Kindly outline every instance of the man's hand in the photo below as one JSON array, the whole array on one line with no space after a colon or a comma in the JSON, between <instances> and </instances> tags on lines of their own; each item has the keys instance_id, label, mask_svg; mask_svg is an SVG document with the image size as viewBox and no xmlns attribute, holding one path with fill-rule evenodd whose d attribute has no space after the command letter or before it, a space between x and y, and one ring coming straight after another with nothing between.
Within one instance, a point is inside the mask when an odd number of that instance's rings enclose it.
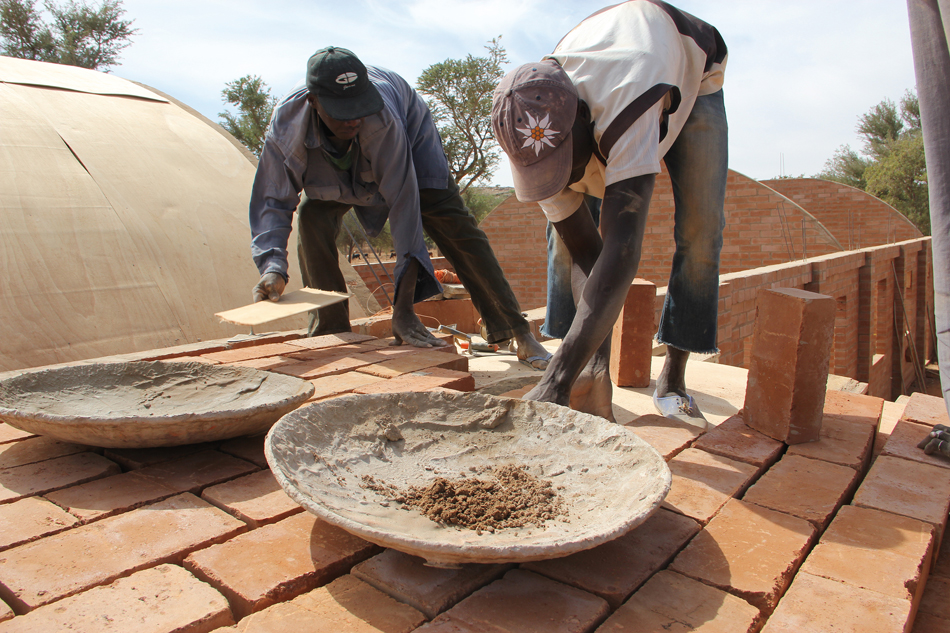
<instances>
[{"instance_id":1,"label":"man's hand","mask_svg":"<svg viewBox=\"0 0 950 633\"><path fill-rule=\"evenodd\" d=\"M444 341L437 338L424 326L410 306L409 310L399 310L398 305L394 312L392 322L392 329L397 345L407 343L416 347L443 347L448 344Z\"/></svg>"},{"instance_id":2,"label":"man's hand","mask_svg":"<svg viewBox=\"0 0 950 633\"><path fill-rule=\"evenodd\" d=\"M281 295L285 289L286 283L283 277L279 273L270 272L263 275L253 290L253 300L255 303L266 299L275 302L279 301Z\"/></svg>"}]
</instances>

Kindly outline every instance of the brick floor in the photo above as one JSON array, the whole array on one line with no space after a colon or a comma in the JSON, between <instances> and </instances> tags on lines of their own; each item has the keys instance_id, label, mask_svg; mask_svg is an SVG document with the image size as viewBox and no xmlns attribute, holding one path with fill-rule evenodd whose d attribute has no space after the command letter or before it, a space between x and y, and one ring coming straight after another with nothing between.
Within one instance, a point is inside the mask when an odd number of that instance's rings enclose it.
<instances>
[{"instance_id":1,"label":"brick floor","mask_svg":"<svg viewBox=\"0 0 950 633\"><path fill-rule=\"evenodd\" d=\"M687 449L671 460L668 464L672 474L672 487L662 506L692 518L704 525L709 522L729 499L740 495L758 474L758 467L696 449Z\"/></svg>"},{"instance_id":2,"label":"brick floor","mask_svg":"<svg viewBox=\"0 0 950 633\"><path fill-rule=\"evenodd\" d=\"M732 499L672 562L670 569L743 598L766 613L771 612L807 554L815 534L815 528L805 520Z\"/></svg>"},{"instance_id":3,"label":"brick floor","mask_svg":"<svg viewBox=\"0 0 950 633\"><path fill-rule=\"evenodd\" d=\"M0 470L0 504L7 503L27 497L41 494L115 474L120 470L117 464L95 453L84 452L8 469Z\"/></svg>"},{"instance_id":4,"label":"brick floor","mask_svg":"<svg viewBox=\"0 0 950 633\"><path fill-rule=\"evenodd\" d=\"M201 495L202 498L248 524L252 529L278 521L303 511L303 508L287 495L276 480L269 468L231 481L207 488Z\"/></svg>"},{"instance_id":5,"label":"brick floor","mask_svg":"<svg viewBox=\"0 0 950 633\"><path fill-rule=\"evenodd\" d=\"M45 494L46 498L63 508L86 523L127 511L174 496L178 491L161 483L142 476L136 471L131 471Z\"/></svg>"},{"instance_id":6,"label":"brick floor","mask_svg":"<svg viewBox=\"0 0 950 633\"><path fill-rule=\"evenodd\" d=\"M345 573L355 564L378 551L376 546L322 521L307 512L249 532L226 542L194 553L184 560L185 567L199 578L208 582L227 596L235 616L240 617L308 591Z\"/></svg>"},{"instance_id":7,"label":"brick floor","mask_svg":"<svg viewBox=\"0 0 950 633\"><path fill-rule=\"evenodd\" d=\"M31 433L21 430L4 423L0 423L0 445L25 439L31 437L36 437Z\"/></svg>"},{"instance_id":8,"label":"brick floor","mask_svg":"<svg viewBox=\"0 0 950 633\"><path fill-rule=\"evenodd\" d=\"M844 419L834 416L824 415L818 441L789 446L786 454L800 456L825 461L850 467L863 473L869 465L875 438L874 428L868 424Z\"/></svg>"},{"instance_id":9,"label":"brick floor","mask_svg":"<svg viewBox=\"0 0 950 633\"><path fill-rule=\"evenodd\" d=\"M58 457L89 451L101 452L94 448L77 444L62 442L46 437L37 436L12 443L0 444L0 469L12 468L47 460Z\"/></svg>"},{"instance_id":10,"label":"brick floor","mask_svg":"<svg viewBox=\"0 0 950 633\"><path fill-rule=\"evenodd\" d=\"M499 578L511 569L512 565L488 564L469 564L454 568L437 568L426 565L423 559L387 548L381 553L354 566L351 574L398 600L413 607L430 619L445 611L476 590Z\"/></svg>"},{"instance_id":11,"label":"brick floor","mask_svg":"<svg viewBox=\"0 0 950 633\"><path fill-rule=\"evenodd\" d=\"M740 416L736 415L729 418L708 432L693 443L693 447L715 454L754 465L763 470L779 458L785 447L782 443L752 429L745 424Z\"/></svg>"},{"instance_id":12,"label":"brick floor","mask_svg":"<svg viewBox=\"0 0 950 633\"><path fill-rule=\"evenodd\" d=\"M50 633L58 631L121 632L162 631L177 631L195 633L214 630L234 623L226 600L222 595L178 566L166 564L154 568L138 572L107 585L93 588L85 592L39 608L0 627L3 633Z\"/></svg>"},{"instance_id":13,"label":"brick floor","mask_svg":"<svg viewBox=\"0 0 950 633\"><path fill-rule=\"evenodd\" d=\"M105 584L136 571L168 562L179 562L192 551L231 538L246 529L245 524L190 494L183 494L162 502L74 529L8 550L0 556L0 597L20 613L91 588Z\"/></svg>"},{"instance_id":14,"label":"brick floor","mask_svg":"<svg viewBox=\"0 0 950 633\"><path fill-rule=\"evenodd\" d=\"M425 370L406 373L388 380L380 380L357 388L352 391L358 394L385 393L391 393L407 391L423 391L440 388L454 389L460 391L473 391L475 387L474 379L469 373L433 367Z\"/></svg>"},{"instance_id":15,"label":"brick floor","mask_svg":"<svg viewBox=\"0 0 950 633\"><path fill-rule=\"evenodd\" d=\"M880 454L892 456L919 462L943 468L950 469L950 459L938 454L928 455L921 449L917 447L918 443L927 438L933 427L904 420L900 420L891 433Z\"/></svg>"},{"instance_id":16,"label":"brick floor","mask_svg":"<svg viewBox=\"0 0 950 633\"><path fill-rule=\"evenodd\" d=\"M639 590L598 629L595 633L651 633L699 631L706 633L750 633L756 630L759 619L759 610L740 598L682 575L668 571L662 571L652 578Z\"/></svg>"},{"instance_id":17,"label":"brick floor","mask_svg":"<svg viewBox=\"0 0 950 633\"><path fill-rule=\"evenodd\" d=\"M904 409L902 419L915 423L922 424L931 428L938 423L950 427L950 418L947 413L946 406L943 402L943 398L932 396L915 391L911 396Z\"/></svg>"},{"instance_id":18,"label":"brick floor","mask_svg":"<svg viewBox=\"0 0 950 633\"><path fill-rule=\"evenodd\" d=\"M879 425L885 402L882 398L860 394L830 390L826 392L823 411L823 415L836 417L848 421L862 423L876 429Z\"/></svg>"},{"instance_id":19,"label":"brick floor","mask_svg":"<svg viewBox=\"0 0 950 633\"><path fill-rule=\"evenodd\" d=\"M215 443L202 443L168 447L133 449L104 449L103 455L121 465L124 470L135 470L161 463L178 459L214 448Z\"/></svg>"},{"instance_id":20,"label":"brick floor","mask_svg":"<svg viewBox=\"0 0 950 633\"><path fill-rule=\"evenodd\" d=\"M591 594L527 571L516 569L509 572L501 579L479 590L429 623L417 629L421 633L473 633L489 631L493 633L581 633L590 630L608 614L609 608L606 601Z\"/></svg>"},{"instance_id":21,"label":"brick floor","mask_svg":"<svg viewBox=\"0 0 950 633\"><path fill-rule=\"evenodd\" d=\"M660 509L643 523L624 535L600 546L565 557L521 564L522 569L530 570L602 597L615 609L638 587L653 574L667 565L670 561L700 529L700 525L691 519L666 510Z\"/></svg>"},{"instance_id":22,"label":"brick floor","mask_svg":"<svg viewBox=\"0 0 950 633\"><path fill-rule=\"evenodd\" d=\"M170 488L178 492L191 492L198 495L203 488L259 470L257 465L217 451L208 450L176 460L161 463L136 471L140 476Z\"/></svg>"},{"instance_id":23,"label":"brick floor","mask_svg":"<svg viewBox=\"0 0 950 633\"><path fill-rule=\"evenodd\" d=\"M658 415L648 414L637 418L624 424L659 452L662 457L667 461L689 446L698 437L705 433L695 426Z\"/></svg>"},{"instance_id":24,"label":"brick floor","mask_svg":"<svg viewBox=\"0 0 950 633\"><path fill-rule=\"evenodd\" d=\"M945 620L950 620L950 579L944 577L936 576L929 579L923 599L919 606L920 611L924 612Z\"/></svg>"},{"instance_id":25,"label":"brick floor","mask_svg":"<svg viewBox=\"0 0 950 633\"><path fill-rule=\"evenodd\" d=\"M245 460L265 469L268 467L264 453L264 443L266 434L260 434L258 435L241 437L226 441L218 447L221 452Z\"/></svg>"},{"instance_id":26,"label":"brick floor","mask_svg":"<svg viewBox=\"0 0 950 633\"><path fill-rule=\"evenodd\" d=\"M338 375L328 376L309 381L314 385L315 391L310 400L318 400L352 392L359 388L365 387L383 381L384 379L364 373L356 372L351 372Z\"/></svg>"},{"instance_id":27,"label":"brick floor","mask_svg":"<svg viewBox=\"0 0 950 633\"><path fill-rule=\"evenodd\" d=\"M0 551L64 530L78 523L78 519L52 503L39 497L31 497L0 506Z\"/></svg>"}]
</instances>

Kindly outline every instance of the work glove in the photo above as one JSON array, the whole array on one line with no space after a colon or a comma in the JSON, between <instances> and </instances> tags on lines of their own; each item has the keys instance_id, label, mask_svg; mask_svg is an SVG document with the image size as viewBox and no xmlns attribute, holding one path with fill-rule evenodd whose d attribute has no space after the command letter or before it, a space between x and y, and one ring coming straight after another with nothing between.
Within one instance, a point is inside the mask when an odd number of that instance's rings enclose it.
<instances>
[{"instance_id":1,"label":"work glove","mask_svg":"<svg viewBox=\"0 0 950 633\"><path fill-rule=\"evenodd\" d=\"M278 273L270 272L262 275L259 281L253 290L253 300L255 303L266 299L275 302L279 301L281 295L285 289L286 283L283 277Z\"/></svg>"}]
</instances>

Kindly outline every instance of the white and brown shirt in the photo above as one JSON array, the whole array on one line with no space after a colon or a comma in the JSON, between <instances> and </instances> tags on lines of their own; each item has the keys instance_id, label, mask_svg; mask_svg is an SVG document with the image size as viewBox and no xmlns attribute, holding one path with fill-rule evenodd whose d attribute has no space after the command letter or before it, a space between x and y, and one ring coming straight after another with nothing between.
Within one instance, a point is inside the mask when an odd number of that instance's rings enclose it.
<instances>
[{"instance_id":1,"label":"white and brown shirt","mask_svg":"<svg viewBox=\"0 0 950 633\"><path fill-rule=\"evenodd\" d=\"M587 18L567 34L548 57L560 64L590 109L597 149L583 178L555 196L539 202L549 221L560 221L572 214L580 205L584 193L603 199L605 186L631 178L661 171L660 161L679 134L698 96L712 94L722 88L727 57L727 48L718 31L710 25L659 0L631 0L601 10Z\"/></svg>"}]
</instances>

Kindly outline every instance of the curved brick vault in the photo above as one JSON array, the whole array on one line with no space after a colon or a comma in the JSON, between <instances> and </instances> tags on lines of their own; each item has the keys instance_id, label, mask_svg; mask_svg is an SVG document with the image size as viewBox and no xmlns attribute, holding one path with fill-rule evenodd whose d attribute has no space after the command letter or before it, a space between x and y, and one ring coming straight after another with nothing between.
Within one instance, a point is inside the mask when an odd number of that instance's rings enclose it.
<instances>
[{"instance_id":1,"label":"curved brick vault","mask_svg":"<svg viewBox=\"0 0 950 633\"><path fill-rule=\"evenodd\" d=\"M726 224L721 262L721 275L838 252L913 238L921 235L905 217L882 201L851 187L814 179L786 179L758 182L730 169L728 176L725 208ZM545 221L537 203L521 203L513 195L483 219L481 226L488 236L523 309L537 308L546 304L546 268ZM638 275L661 287L667 285L673 251L673 191L666 170L658 176L653 196Z\"/></svg>"}]
</instances>

